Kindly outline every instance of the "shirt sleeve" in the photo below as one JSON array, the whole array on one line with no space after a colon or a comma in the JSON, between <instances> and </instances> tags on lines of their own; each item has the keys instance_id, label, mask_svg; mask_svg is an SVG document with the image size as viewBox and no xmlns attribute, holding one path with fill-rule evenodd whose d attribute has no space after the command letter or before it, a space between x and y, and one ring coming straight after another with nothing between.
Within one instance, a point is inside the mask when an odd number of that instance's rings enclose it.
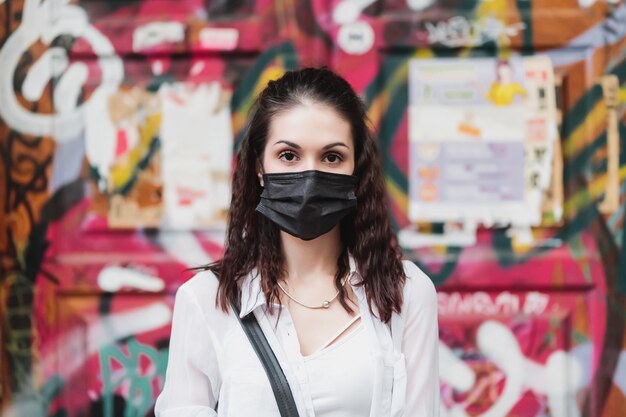
<instances>
[{"instance_id":1,"label":"shirt sleeve","mask_svg":"<svg viewBox=\"0 0 626 417\"><path fill-rule=\"evenodd\" d=\"M402 344L402 349L405 356L407 373L407 386L405 408L405 415L415 417L437 417L439 413L440 401L438 348L439 344L438 330L437 297L435 288L429 277L412 262L404 261L406 275L411 282L405 295L408 299L405 303L407 309Z\"/></svg>"},{"instance_id":2,"label":"shirt sleeve","mask_svg":"<svg viewBox=\"0 0 626 417\"><path fill-rule=\"evenodd\" d=\"M184 283L177 291L175 299L169 347L168 361L163 389L157 399L155 406L155 417L214 417L218 415L215 410L219 388L219 375L215 350L211 335L200 306L190 289Z\"/></svg>"}]
</instances>

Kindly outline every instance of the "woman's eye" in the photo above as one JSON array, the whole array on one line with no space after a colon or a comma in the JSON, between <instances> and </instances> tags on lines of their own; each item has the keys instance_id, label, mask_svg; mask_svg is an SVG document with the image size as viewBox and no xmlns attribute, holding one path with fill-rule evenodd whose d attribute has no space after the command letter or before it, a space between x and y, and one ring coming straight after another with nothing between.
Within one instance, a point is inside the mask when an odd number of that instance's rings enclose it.
<instances>
[{"instance_id":1,"label":"woman's eye","mask_svg":"<svg viewBox=\"0 0 626 417\"><path fill-rule=\"evenodd\" d=\"M279 155L279 159L283 160L287 162L292 162L296 160L298 158L297 157L293 152L285 151L287 152L283 152Z\"/></svg>"},{"instance_id":2,"label":"woman's eye","mask_svg":"<svg viewBox=\"0 0 626 417\"><path fill-rule=\"evenodd\" d=\"M338 163L342 161L342 157L340 155L336 154L332 153L334 154L327 154L325 157L326 161L333 164Z\"/></svg>"}]
</instances>

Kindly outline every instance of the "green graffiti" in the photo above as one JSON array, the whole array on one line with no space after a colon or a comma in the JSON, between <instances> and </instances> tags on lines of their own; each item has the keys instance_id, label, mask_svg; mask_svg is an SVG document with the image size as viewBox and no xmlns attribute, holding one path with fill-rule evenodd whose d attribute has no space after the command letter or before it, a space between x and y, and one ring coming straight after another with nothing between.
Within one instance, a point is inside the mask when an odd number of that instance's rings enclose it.
<instances>
[{"instance_id":1,"label":"green graffiti","mask_svg":"<svg viewBox=\"0 0 626 417\"><path fill-rule=\"evenodd\" d=\"M5 348L9 358L9 378L6 382L13 393L19 393L32 392L34 389L31 378L32 368L32 309L34 296L32 282L25 274L19 272L12 275L8 281L10 285L6 308L6 314L3 318L3 324L6 330Z\"/></svg>"},{"instance_id":2,"label":"green graffiti","mask_svg":"<svg viewBox=\"0 0 626 417\"><path fill-rule=\"evenodd\" d=\"M154 393L152 387L154 378L164 378L167 361L167 350L159 351L150 346L141 344L131 337L126 344L126 349L122 350L118 345L107 345L100 350L99 360L103 385L103 417L113 417L113 403L115 391L125 382L130 384L125 410L124 417L143 417L149 411L153 404ZM142 356L146 358L154 365L150 373L145 373L140 367ZM114 371L113 362L115 362L124 370L120 373Z\"/></svg>"}]
</instances>

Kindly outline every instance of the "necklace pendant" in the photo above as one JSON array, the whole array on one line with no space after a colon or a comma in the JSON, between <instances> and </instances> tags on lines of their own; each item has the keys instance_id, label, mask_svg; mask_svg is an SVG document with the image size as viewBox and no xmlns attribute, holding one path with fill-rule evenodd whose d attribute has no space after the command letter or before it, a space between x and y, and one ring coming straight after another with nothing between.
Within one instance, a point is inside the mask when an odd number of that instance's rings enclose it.
<instances>
[{"instance_id":1,"label":"necklace pendant","mask_svg":"<svg viewBox=\"0 0 626 417\"><path fill-rule=\"evenodd\" d=\"M327 309L328 307L329 309L330 303L330 302L326 300L324 302L323 300L322 307Z\"/></svg>"}]
</instances>

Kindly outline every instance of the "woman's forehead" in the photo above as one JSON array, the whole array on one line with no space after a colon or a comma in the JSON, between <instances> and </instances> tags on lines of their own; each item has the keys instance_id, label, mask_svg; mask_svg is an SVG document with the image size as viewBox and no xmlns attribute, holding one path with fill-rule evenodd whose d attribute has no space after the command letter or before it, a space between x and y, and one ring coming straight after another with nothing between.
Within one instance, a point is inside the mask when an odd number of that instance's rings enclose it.
<instances>
[{"instance_id":1,"label":"woman's forehead","mask_svg":"<svg viewBox=\"0 0 626 417\"><path fill-rule=\"evenodd\" d=\"M323 147L331 143L342 142L351 149L353 143L350 123L343 118L336 110L329 106L316 103L306 103L281 112L272 117L269 127L267 146L272 146L282 141L288 141L303 147Z\"/></svg>"}]
</instances>

